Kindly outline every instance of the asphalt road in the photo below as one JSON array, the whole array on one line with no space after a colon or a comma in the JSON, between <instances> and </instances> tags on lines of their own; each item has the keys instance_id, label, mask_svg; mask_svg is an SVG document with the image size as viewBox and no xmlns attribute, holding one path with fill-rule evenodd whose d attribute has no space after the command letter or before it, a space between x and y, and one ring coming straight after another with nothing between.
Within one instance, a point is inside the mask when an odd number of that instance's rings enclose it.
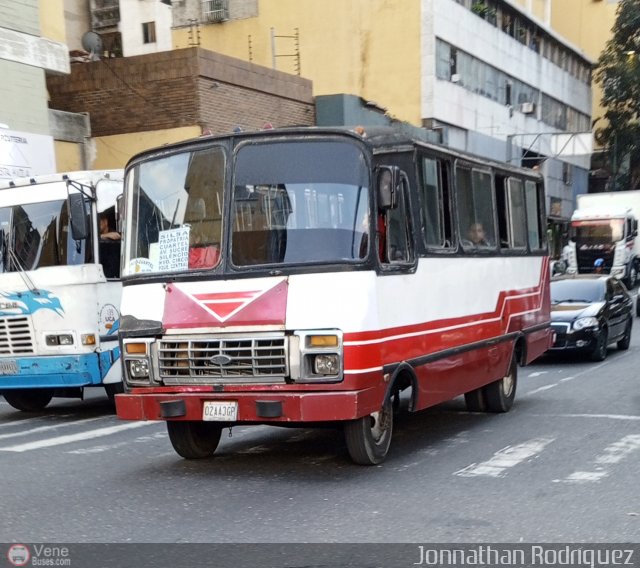
<instances>
[{"instance_id":1,"label":"asphalt road","mask_svg":"<svg viewBox=\"0 0 640 568\"><path fill-rule=\"evenodd\" d=\"M214 459L187 462L173 452L163 424L118 421L102 390L90 391L84 401L56 399L44 413L34 416L15 411L0 398L0 468L2 483L0 542L153 542L181 543L259 542L638 542L640 533L640 376L640 319L636 319L631 348L623 353L612 347L604 363L589 363L576 358L545 359L520 370L517 400L511 412L500 416L466 413L462 398L398 420L388 461L377 467L353 466L339 431L256 427L234 428L231 438L225 434Z\"/></svg>"}]
</instances>

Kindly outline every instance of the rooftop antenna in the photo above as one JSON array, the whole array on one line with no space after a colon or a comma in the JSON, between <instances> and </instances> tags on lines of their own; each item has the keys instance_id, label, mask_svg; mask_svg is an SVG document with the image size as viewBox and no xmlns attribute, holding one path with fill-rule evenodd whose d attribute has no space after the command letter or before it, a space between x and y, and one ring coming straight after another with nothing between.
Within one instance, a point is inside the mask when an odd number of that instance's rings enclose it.
<instances>
[{"instance_id":1,"label":"rooftop antenna","mask_svg":"<svg viewBox=\"0 0 640 568\"><path fill-rule=\"evenodd\" d=\"M90 53L90 60L93 61L99 60L103 52L103 41L101 36L97 33L93 31L86 31L83 35L81 39L81 43L84 50Z\"/></svg>"}]
</instances>

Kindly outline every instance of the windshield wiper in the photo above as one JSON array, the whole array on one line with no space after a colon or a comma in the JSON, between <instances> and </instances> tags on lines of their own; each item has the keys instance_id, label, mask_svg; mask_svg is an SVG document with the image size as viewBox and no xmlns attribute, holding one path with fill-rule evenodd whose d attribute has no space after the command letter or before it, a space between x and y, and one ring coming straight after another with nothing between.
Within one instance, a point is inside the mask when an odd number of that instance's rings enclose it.
<instances>
[{"instance_id":1,"label":"windshield wiper","mask_svg":"<svg viewBox=\"0 0 640 568\"><path fill-rule=\"evenodd\" d=\"M573 299L553 300L552 299L552 304L567 303L592 303L592 300L586 299L575 299L571 298Z\"/></svg>"},{"instance_id":2,"label":"windshield wiper","mask_svg":"<svg viewBox=\"0 0 640 568\"><path fill-rule=\"evenodd\" d=\"M9 240L9 236L10 235L6 234L3 240L5 250L7 253L11 262L18 268L18 272L26 286L32 293L40 295L40 292L28 275L25 270L17 255L10 245Z\"/></svg>"}]
</instances>

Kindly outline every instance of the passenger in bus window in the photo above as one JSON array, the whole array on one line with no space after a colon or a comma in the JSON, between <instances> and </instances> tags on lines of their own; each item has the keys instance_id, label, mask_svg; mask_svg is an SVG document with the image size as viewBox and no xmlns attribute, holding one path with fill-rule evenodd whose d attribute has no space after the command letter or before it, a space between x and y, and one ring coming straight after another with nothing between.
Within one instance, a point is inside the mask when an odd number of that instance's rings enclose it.
<instances>
[{"instance_id":1,"label":"passenger in bus window","mask_svg":"<svg viewBox=\"0 0 640 568\"><path fill-rule=\"evenodd\" d=\"M109 216L106 214L100 214L99 220L100 240L120 240L121 236L119 232L111 229L110 225Z\"/></svg>"},{"instance_id":2,"label":"passenger in bus window","mask_svg":"<svg viewBox=\"0 0 640 568\"><path fill-rule=\"evenodd\" d=\"M479 247L487 247L492 246L488 240L487 241L485 230L482 224L477 222L471 224L467 233L468 243L463 243L468 246Z\"/></svg>"}]
</instances>

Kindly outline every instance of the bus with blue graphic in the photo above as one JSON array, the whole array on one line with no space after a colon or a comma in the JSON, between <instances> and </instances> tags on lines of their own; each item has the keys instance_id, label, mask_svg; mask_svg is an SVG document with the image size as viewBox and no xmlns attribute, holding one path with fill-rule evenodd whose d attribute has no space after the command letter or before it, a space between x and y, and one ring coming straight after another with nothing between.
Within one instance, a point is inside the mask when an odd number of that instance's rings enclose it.
<instances>
[{"instance_id":1,"label":"bus with blue graphic","mask_svg":"<svg viewBox=\"0 0 640 568\"><path fill-rule=\"evenodd\" d=\"M74 172L0 181L0 392L8 404L21 411L34 412L44 409L54 397L82 398L86 386L103 386L110 399L122 389L118 328L121 292L120 271L119 207L123 188L123 170Z\"/></svg>"}]
</instances>

